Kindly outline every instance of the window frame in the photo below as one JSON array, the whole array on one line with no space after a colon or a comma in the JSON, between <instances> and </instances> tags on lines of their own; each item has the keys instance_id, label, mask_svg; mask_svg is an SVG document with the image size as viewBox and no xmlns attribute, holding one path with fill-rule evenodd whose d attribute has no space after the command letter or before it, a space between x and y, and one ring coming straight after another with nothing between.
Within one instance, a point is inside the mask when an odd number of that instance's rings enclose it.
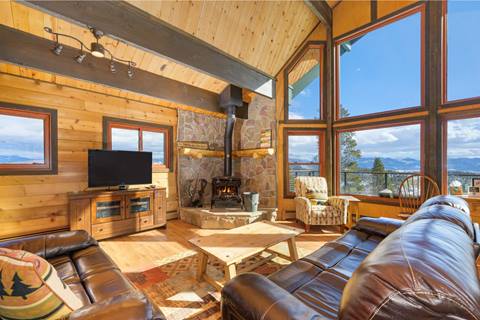
<instances>
[{"instance_id":1,"label":"window frame","mask_svg":"<svg viewBox=\"0 0 480 320\"><path fill-rule=\"evenodd\" d=\"M381 122L362 125L354 125L346 127L336 128L334 130L335 144L335 162L334 166L335 170L334 177L335 175L335 194L344 196L345 195L352 196L364 201L372 203L377 203L395 205L399 204L399 198L384 198L379 196L342 193L340 184L341 180L341 174L340 170L341 158L340 135L343 132L347 132L362 131L374 129L398 127L410 125L420 125L420 168L419 173L424 175L425 169L425 129L426 121L422 118L417 119L413 119L398 121Z\"/></svg>"},{"instance_id":2,"label":"window frame","mask_svg":"<svg viewBox=\"0 0 480 320\"><path fill-rule=\"evenodd\" d=\"M448 0L442 0L442 34L441 61L442 75L441 79L442 99L442 107L452 107L465 105L470 104L480 104L480 94L476 96L468 98L464 98L452 100L448 100L448 40L447 42L448 36L447 37L448 27Z\"/></svg>"},{"instance_id":3,"label":"window frame","mask_svg":"<svg viewBox=\"0 0 480 320\"><path fill-rule=\"evenodd\" d=\"M350 33L338 37L334 39L334 53L335 57L334 62L334 82L335 94L334 101L335 105L334 110L334 122L346 122L359 119L378 118L378 117L408 113L417 112L426 110L426 106L425 91L426 87L425 66L425 48L426 32L425 28L426 18L426 2L421 2L412 6L405 7L404 9L387 16ZM420 13L420 75L421 79L420 98L420 105L416 106L406 107L390 110L345 117L340 117L340 44L358 37L407 17L416 13Z\"/></svg>"},{"instance_id":4,"label":"window frame","mask_svg":"<svg viewBox=\"0 0 480 320\"><path fill-rule=\"evenodd\" d=\"M318 156L319 160L318 164L320 177L325 176L326 172L326 166L325 168L326 160L325 158L326 154L326 130L317 128L285 128L283 132L284 150L284 156L283 160L284 166L283 170L284 182L284 189L283 187L284 198L288 198L293 199L295 196L295 192L291 192L289 189L289 168L290 164L289 159L289 136L319 136L319 152ZM318 163L312 163L312 165L316 165Z\"/></svg>"},{"instance_id":5,"label":"window frame","mask_svg":"<svg viewBox=\"0 0 480 320\"><path fill-rule=\"evenodd\" d=\"M43 129L44 163L42 164L0 164L0 175L52 175L58 173L58 150L57 127L57 110L51 109L0 102L0 115L14 116L26 118L41 119L44 124Z\"/></svg>"},{"instance_id":6,"label":"window frame","mask_svg":"<svg viewBox=\"0 0 480 320\"><path fill-rule=\"evenodd\" d=\"M325 123L325 110L324 106L326 105L324 94L326 91L326 85L324 80L326 79L325 71L326 59L327 58L325 50L327 42L325 41L308 41L302 48L299 53L296 54L293 59L286 67L284 70L284 118L283 123L297 124L302 123ZM289 119L289 103L288 76L289 74L301 60L308 50L313 48L314 49L320 49L320 75L319 73L320 81L319 92L320 98L319 115L319 119Z\"/></svg>"},{"instance_id":7,"label":"window frame","mask_svg":"<svg viewBox=\"0 0 480 320\"><path fill-rule=\"evenodd\" d=\"M441 143L442 151L441 158L442 162L441 175L441 188L442 194L448 194L448 157L448 122L452 120L465 120L473 118L478 118L480 122L480 110L466 110L462 112L449 113L441 114L441 125L442 145Z\"/></svg>"},{"instance_id":8,"label":"window frame","mask_svg":"<svg viewBox=\"0 0 480 320\"><path fill-rule=\"evenodd\" d=\"M164 134L164 154L165 164L156 163L152 163L152 168L153 172L161 172L168 171L173 172L173 128L172 126L149 123L138 121L117 118L103 117L103 148L110 151L112 147L112 128L126 129L133 130L138 130L138 151L143 151L143 131L162 133Z\"/></svg>"}]
</instances>

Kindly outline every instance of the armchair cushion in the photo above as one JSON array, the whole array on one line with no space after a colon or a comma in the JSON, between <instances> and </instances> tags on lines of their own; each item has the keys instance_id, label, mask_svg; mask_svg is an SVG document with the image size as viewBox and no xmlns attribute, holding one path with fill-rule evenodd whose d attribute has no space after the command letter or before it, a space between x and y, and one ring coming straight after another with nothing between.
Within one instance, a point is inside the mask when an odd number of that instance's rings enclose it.
<instances>
[{"instance_id":1,"label":"armchair cushion","mask_svg":"<svg viewBox=\"0 0 480 320\"><path fill-rule=\"evenodd\" d=\"M62 319L66 317L73 311L82 307L83 303L59 277L56 271L52 265L42 258L34 254L20 250L13 250L2 248L0 250L0 317L7 319Z\"/></svg>"}]
</instances>

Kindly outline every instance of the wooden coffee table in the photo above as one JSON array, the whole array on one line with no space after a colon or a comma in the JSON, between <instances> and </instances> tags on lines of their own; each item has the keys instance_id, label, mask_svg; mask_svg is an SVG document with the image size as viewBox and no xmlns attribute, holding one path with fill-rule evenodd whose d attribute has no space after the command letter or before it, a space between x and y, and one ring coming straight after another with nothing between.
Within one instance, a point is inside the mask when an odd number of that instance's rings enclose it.
<instances>
[{"instance_id":1,"label":"wooden coffee table","mask_svg":"<svg viewBox=\"0 0 480 320\"><path fill-rule=\"evenodd\" d=\"M195 246L199 253L199 257L197 271L197 280L205 280L219 290L223 287L222 283L210 277L206 272L207 263L209 258L214 258L220 261L225 271L225 282L236 276L237 270L237 265L246 259L266 251L270 253L270 255L246 269L241 270L246 271L253 269L269 260L277 256L294 261L298 260L298 254L295 241L295 237L303 232L303 229L285 226L283 225L265 221L263 222L258 222L232 229L218 232L209 236L197 237L188 241ZM269 248L283 241L288 241L289 256L270 250Z\"/></svg>"}]
</instances>

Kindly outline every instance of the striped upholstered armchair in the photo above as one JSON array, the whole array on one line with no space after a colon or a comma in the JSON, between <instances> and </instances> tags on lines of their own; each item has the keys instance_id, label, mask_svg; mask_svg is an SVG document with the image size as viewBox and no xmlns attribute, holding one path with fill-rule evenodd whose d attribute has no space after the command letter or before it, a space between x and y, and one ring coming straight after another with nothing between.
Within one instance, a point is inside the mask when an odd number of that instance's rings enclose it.
<instances>
[{"instance_id":1,"label":"striped upholstered armchair","mask_svg":"<svg viewBox=\"0 0 480 320\"><path fill-rule=\"evenodd\" d=\"M295 178L295 195L296 219L302 221L305 226L305 231L309 231L310 225L337 225L342 227L346 224L347 218L348 200L337 197L328 197L328 189L326 179L322 177L299 176ZM313 191L327 201L322 204L312 204L312 201L307 196Z\"/></svg>"}]
</instances>

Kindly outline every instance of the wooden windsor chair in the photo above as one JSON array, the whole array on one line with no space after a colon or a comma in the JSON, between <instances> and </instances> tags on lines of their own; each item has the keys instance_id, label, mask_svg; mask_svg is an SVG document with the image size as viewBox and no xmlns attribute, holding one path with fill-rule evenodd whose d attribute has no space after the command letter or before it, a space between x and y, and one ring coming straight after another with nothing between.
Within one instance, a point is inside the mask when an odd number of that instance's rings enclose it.
<instances>
[{"instance_id":1,"label":"wooden windsor chair","mask_svg":"<svg viewBox=\"0 0 480 320\"><path fill-rule=\"evenodd\" d=\"M428 176L417 174L411 175L405 178L400 185L399 192L399 200L401 213L399 214L399 218L406 219L418 210L419 207L427 200L432 197L440 194L439 188L436 182Z\"/></svg>"}]
</instances>

